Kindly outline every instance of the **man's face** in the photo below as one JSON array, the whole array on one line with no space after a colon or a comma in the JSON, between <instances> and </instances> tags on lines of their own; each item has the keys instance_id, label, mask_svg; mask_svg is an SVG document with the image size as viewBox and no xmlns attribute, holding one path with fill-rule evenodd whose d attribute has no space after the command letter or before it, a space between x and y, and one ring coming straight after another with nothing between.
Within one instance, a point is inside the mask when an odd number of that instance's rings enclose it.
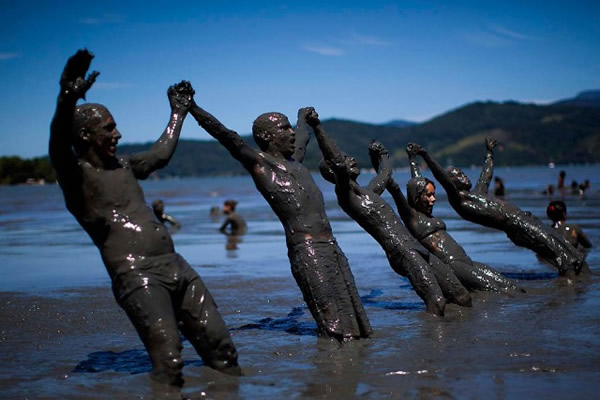
<instances>
[{"instance_id":1,"label":"man's face","mask_svg":"<svg viewBox=\"0 0 600 400\"><path fill-rule=\"evenodd\" d=\"M294 154L295 148L295 134L287 117L276 115L272 117L273 126L272 124L271 135L271 148L281 153L285 158L290 157Z\"/></svg>"},{"instance_id":2,"label":"man's face","mask_svg":"<svg viewBox=\"0 0 600 400\"><path fill-rule=\"evenodd\" d=\"M106 158L111 158L116 156L116 148L118 141L122 136L116 127L116 123L108 110L99 110L100 118L95 120L87 127L88 135L88 140L90 145L99 156Z\"/></svg>"},{"instance_id":3,"label":"man's face","mask_svg":"<svg viewBox=\"0 0 600 400\"><path fill-rule=\"evenodd\" d=\"M355 159L353 157L346 155L344 159L346 167L347 167L350 172L350 176L353 178L359 177L360 173L360 169L359 169Z\"/></svg>"},{"instance_id":4,"label":"man's face","mask_svg":"<svg viewBox=\"0 0 600 400\"><path fill-rule=\"evenodd\" d=\"M418 211L422 212L428 216L431 216L434 204L436 200L435 195L435 188L432 183L428 183L425 188L425 189L421 194L418 199L416 207Z\"/></svg>"},{"instance_id":5,"label":"man's face","mask_svg":"<svg viewBox=\"0 0 600 400\"><path fill-rule=\"evenodd\" d=\"M465 175L463 171L458 168L453 168L449 171L450 173L450 177L457 189L462 190L470 190L472 186L471 182L467 176Z\"/></svg>"}]
</instances>

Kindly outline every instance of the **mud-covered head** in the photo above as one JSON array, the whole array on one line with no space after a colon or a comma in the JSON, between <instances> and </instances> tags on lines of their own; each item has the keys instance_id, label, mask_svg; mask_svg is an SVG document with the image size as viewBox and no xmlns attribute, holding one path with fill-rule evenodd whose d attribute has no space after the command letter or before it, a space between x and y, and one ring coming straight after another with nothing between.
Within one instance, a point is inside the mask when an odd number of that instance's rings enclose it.
<instances>
[{"instance_id":1,"label":"mud-covered head","mask_svg":"<svg viewBox=\"0 0 600 400\"><path fill-rule=\"evenodd\" d=\"M223 212L226 214L233 212L234 212L238 203L238 202L232 199L228 199L230 200L226 200L223 205Z\"/></svg>"},{"instance_id":2,"label":"mud-covered head","mask_svg":"<svg viewBox=\"0 0 600 400\"><path fill-rule=\"evenodd\" d=\"M436 200L435 195L435 185L433 181L423 177L416 177L409 180L407 184L407 200L410 206L423 213L431 217L434 204Z\"/></svg>"},{"instance_id":3,"label":"mud-covered head","mask_svg":"<svg viewBox=\"0 0 600 400\"><path fill-rule=\"evenodd\" d=\"M158 218L162 218L162 216L164 212L164 202L160 199L156 199L158 200L154 200L152 204L152 208L154 213Z\"/></svg>"},{"instance_id":4,"label":"mud-covered head","mask_svg":"<svg viewBox=\"0 0 600 400\"><path fill-rule=\"evenodd\" d=\"M460 168L454 167L448 167L447 172L449 177L454 184L457 189L462 190L471 190L472 184L470 180L464 172Z\"/></svg>"},{"instance_id":5,"label":"mud-covered head","mask_svg":"<svg viewBox=\"0 0 600 400\"><path fill-rule=\"evenodd\" d=\"M355 159L345 153L341 152L341 159L342 163L348 174L351 179L356 179L360 174L360 170ZM328 181L332 183L336 182L335 174L335 170L332 161L327 161L323 159L320 161L319 168L322 176ZM338 165L336 169L340 168Z\"/></svg>"},{"instance_id":6,"label":"mud-covered head","mask_svg":"<svg viewBox=\"0 0 600 400\"><path fill-rule=\"evenodd\" d=\"M252 129L254 139L261 150L272 153L279 153L288 158L293 155L295 148L295 134L287 117L280 113L271 112L262 114L254 121Z\"/></svg>"},{"instance_id":7,"label":"mud-covered head","mask_svg":"<svg viewBox=\"0 0 600 400\"><path fill-rule=\"evenodd\" d=\"M113 117L106 107L100 104L92 103L87 103L76 107L74 114L72 128L73 142L75 147L78 152L83 153L90 150L94 152L101 158L113 158L116 154L116 147L121 135L116 127L116 123Z\"/></svg>"},{"instance_id":8,"label":"mud-covered head","mask_svg":"<svg viewBox=\"0 0 600 400\"><path fill-rule=\"evenodd\" d=\"M566 220L567 208L566 204L562 201L556 200L558 201L551 201L548 206L546 211L547 215L554 223Z\"/></svg>"}]
</instances>

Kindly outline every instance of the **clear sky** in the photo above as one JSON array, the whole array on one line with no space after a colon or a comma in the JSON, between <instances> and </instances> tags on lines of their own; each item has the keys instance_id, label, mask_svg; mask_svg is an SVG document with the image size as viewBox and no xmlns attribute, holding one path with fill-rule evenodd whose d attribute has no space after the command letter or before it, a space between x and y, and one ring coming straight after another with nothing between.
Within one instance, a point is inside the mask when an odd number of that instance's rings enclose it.
<instances>
[{"instance_id":1,"label":"clear sky","mask_svg":"<svg viewBox=\"0 0 600 400\"><path fill-rule=\"evenodd\" d=\"M571 97L584 90L600 88L600 1L529 1L525 0L429 1L200 1L60 1L0 0L0 117L3 127L0 137L0 155L39 156L46 155L50 121L54 112L60 74L67 58L84 46L96 55L91 67L101 73L86 100L105 104L113 114L123 137L121 143L154 141L164 129L170 113L166 93L168 86L183 79L190 80L196 91L196 102L240 134L249 134L253 120L262 112L283 111L295 123L297 108L314 105L323 119L334 117L376 123L403 118L420 122L475 100L546 102ZM187 119L181 136L185 138L209 138L191 117Z\"/></svg>"}]
</instances>

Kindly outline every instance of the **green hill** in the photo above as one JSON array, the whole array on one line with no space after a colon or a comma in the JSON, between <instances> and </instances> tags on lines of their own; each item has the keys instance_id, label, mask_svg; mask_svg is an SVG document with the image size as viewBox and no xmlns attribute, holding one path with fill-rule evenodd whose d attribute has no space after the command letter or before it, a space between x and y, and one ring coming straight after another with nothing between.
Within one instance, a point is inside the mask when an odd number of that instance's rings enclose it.
<instances>
[{"instance_id":1,"label":"green hill","mask_svg":"<svg viewBox=\"0 0 600 400\"><path fill-rule=\"evenodd\" d=\"M544 165L550 163L565 164L600 163L600 122L599 91L587 91L576 97L545 106L512 102L476 102L455 109L421 124L405 126L376 125L353 121L334 119L323 121L324 128L336 141L342 150L356 158L360 168L371 168L366 148L372 137L380 141L389 149L394 167L407 166L405 147L408 142L414 141L424 146L444 165L468 166L481 164L484 153L484 138L490 136L499 140L495 160L497 166ZM246 172L217 141L181 140L169 165L156 173L156 177L181 176L238 175ZM17 157L0 157L0 183L22 183L28 178L54 180L47 158L22 160ZM317 169L321 156L316 141L313 137L308 147L305 165L311 169ZM148 148L151 143L141 144L122 144L118 146L119 153L134 153ZM245 140L255 148L252 136L246 136Z\"/></svg>"},{"instance_id":2,"label":"green hill","mask_svg":"<svg viewBox=\"0 0 600 400\"><path fill-rule=\"evenodd\" d=\"M378 125L335 119L323 121L324 128L336 141L343 151L355 157L362 168L371 168L366 148L372 137L380 141L389 149L394 167L407 166L405 147L408 142L415 141L425 146L440 163L467 166L481 163L484 153L484 138L490 136L499 140L495 161L498 166L543 165L552 162L559 164L600 162L600 108L559 105L543 106L513 102L475 102L451 111L424 123L405 127ZM218 175L233 175L243 173L242 169L216 141L203 141L181 140L172 161L167 168L159 172L159 176ZM321 156L313 136L308 147L305 164L308 168L317 169ZM137 145L120 145L120 152L132 152L146 148L148 144L143 146ZM254 142L251 136L245 136L246 141L254 147Z\"/></svg>"}]
</instances>

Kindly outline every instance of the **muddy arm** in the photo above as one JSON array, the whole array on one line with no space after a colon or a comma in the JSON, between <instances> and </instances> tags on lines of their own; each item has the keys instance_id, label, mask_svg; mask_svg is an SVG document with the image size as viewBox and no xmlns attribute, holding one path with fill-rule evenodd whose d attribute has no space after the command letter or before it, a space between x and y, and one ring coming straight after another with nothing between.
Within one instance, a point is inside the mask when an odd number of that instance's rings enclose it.
<instances>
[{"instance_id":1,"label":"muddy arm","mask_svg":"<svg viewBox=\"0 0 600 400\"><path fill-rule=\"evenodd\" d=\"M391 164L389 160L388 152L382 144L373 139L369 145L369 154L372 164L376 171L375 177L371 179L368 185L368 189L372 190L379 195L381 195L385 189L392 176Z\"/></svg>"},{"instance_id":2,"label":"muddy arm","mask_svg":"<svg viewBox=\"0 0 600 400\"><path fill-rule=\"evenodd\" d=\"M167 165L171 158L176 148L183 123L190 107L194 91L190 83L186 81L184 81L170 87L167 92L171 108L171 112L169 121L164 131L157 141L153 144L149 150L131 155L131 161L132 170L138 179L146 179L150 173Z\"/></svg>"},{"instance_id":3,"label":"muddy arm","mask_svg":"<svg viewBox=\"0 0 600 400\"><path fill-rule=\"evenodd\" d=\"M164 214L164 217L165 221L169 222L175 229L179 229L181 226L177 220L177 219L170 215L166 214Z\"/></svg>"},{"instance_id":4,"label":"muddy arm","mask_svg":"<svg viewBox=\"0 0 600 400\"><path fill-rule=\"evenodd\" d=\"M52 120L50 130L49 153L50 160L60 179L72 175L76 170L75 166L76 160L72 149L73 141L73 120L77 99L85 99L86 92L91 87L99 73L94 70L85 80L85 75L94 56L84 48L68 59L60 79L60 91L58 97L56 110ZM61 179L61 185L69 180Z\"/></svg>"},{"instance_id":5,"label":"muddy arm","mask_svg":"<svg viewBox=\"0 0 600 400\"><path fill-rule=\"evenodd\" d=\"M299 162L303 162L306 152L306 148L310 139L309 125L307 124L306 119L307 114L315 109L312 107L306 107L299 109L297 123L295 131L295 151L293 156L294 160Z\"/></svg>"},{"instance_id":6,"label":"muddy arm","mask_svg":"<svg viewBox=\"0 0 600 400\"><path fill-rule=\"evenodd\" d=\"M585 233L584 233L580 227L577 227L576 231L577 235L577 239L579 243L583 248L588 249L592 247L592 243L591 242Z\"/></svg>"},{"instance_id":7,"label":"muddy arm","mask_svg":"<svg viewBox=\"0 0 600 400\"><path fill-rule=\"evenodd\" d=\"M227 228L231 223L231 219L228 217L227 217L219 229L219 231L223 233L227 233Z\"/></svg>"},{"instance_id":8,"label":"muddy arm","mask_svg":"<svg viewBox=\"0 0 600 400\"><path fill-rule=\"evenodd\" d=\"M306 115L307 124L313 128L318 144L323 156L325 163L331 168L335 175L337 185L348 185L350 181L350 175L348 169L345 165L344 155L341 152L334 141L327 135L320 122L318 115L314 109Z\"/></svg>"},{"instance_id":9,"label":"muddy arm","mask_svg":"<svg viewBox=\"0 0 600 400\"><path fill-rule=\"evenodd\" d=\"M225 127L219 120L192 101L192 106L189 113L194 117L199 125L208 133L222 144L231 154L234 158L241 162L246 169L250 169L258 163L258 152L247 145L245 141L240 137L238 133Z\"/></svg>"},{"instance_id":10,"label":"muddy arm","mask_svg":"<svg viewBox=\"0 0 600 400\"><path fill-rule=\"evenodd\" d=\"M416 219L418 215L416 210L408 204L408 202L406 198L402 192L397 182L393 178L388 182L387 189L391 195L396 205L397 210L405 224Z\"/></svg>"},{"instance_id":11,"label":"muddy arm","mask_svg":"<svg viewBox=\"0 0 600 400\"><path fill-rule=\"evenodd\" d=\"M447 194L449 201L460 201L459 192L454 184L450 178L449 174L435 161L423 147L415 143L409 143L408 147L409 146L412 148L409 150L422 157L428 166L434 176L440 183L444 188Z\"/></svg>"},{"instance_id":12,"label":"muddy arm","mask_svg":"<svg viewBox=\"0 0 600 400\"><path fill-rule=\"evenodd\" d=\"M489 185L491 181L493 174L494 163L493 160L493 148L497 145L497 141L486 137L486 155L484 161L484 165L481 172L479 179L474 189L475 192L483 194L487 194L489 189Z\"/></svg>"},{"instance_id":13,"label":"muddy arm","mask_svg":"<svg viewBox=\"0 0 600 400\"><path fill-rule=\"evenodd\" d=\"M413 148L409 145L406 149L407 154L412 178L422 177L422 176L418 163L417 154L415 153Z\"/></svg>"}]
</instances>

